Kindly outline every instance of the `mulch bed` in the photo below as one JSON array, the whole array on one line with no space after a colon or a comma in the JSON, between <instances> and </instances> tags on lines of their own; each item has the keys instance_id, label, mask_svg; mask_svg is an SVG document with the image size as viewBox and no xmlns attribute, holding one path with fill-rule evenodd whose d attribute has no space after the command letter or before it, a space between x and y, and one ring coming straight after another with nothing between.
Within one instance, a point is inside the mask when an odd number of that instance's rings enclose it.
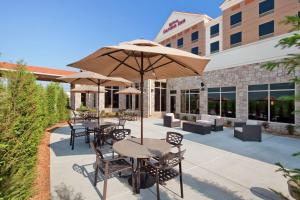
<instances>
[{"instance_id":1,"label":"mulch bed","mask_svg":"<svg viewBox=\"0 0 300 200\"><path fill-rule=\"evenodd\" d=\"M37 176L34 185L34 193L33 197L29 198L32 200L47 200L51 199L50 196L50 144L50 138L51 132L55 129L63 126L67 124L64 121L63 123L59 123L47 129L46 130L44 135L39 146L38 154L37 167Z\"/></svg>"}]
</instances>

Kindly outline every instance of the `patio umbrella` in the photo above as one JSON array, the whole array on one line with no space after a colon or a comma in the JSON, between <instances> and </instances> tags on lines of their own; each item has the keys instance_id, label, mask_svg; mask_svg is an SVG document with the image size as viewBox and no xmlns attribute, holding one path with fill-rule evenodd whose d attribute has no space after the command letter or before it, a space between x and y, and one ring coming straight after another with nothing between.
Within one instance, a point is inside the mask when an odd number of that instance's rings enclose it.
<instances>
[{"instance_id":1,"label":"patio umbrella","mask_svg":"<svg viewBox=\"0 0 300 200\"><path fill-rule=\"evenodd\" d=\"M119 92L115 92L118 94L133 95L137 95L141 94L141 91L133 87L130 87L126 88L122 90L120 90ZM132 109L132 104L131 107Z\"/></svg>"},{"instance_id":2,"label":"patio umbrella","mask_svg":"<svg viewBox=\"0 0 300 200\"><path fill-rule=\"evenodd\" d=\"M109 77L96 73L88 71L83 71L85 72L79 72L71 75L65 76L58 78L60 80L73 84L92 85L97 85L97 89L98 99L97 108L98 124L98 126L100 122L99 119L99 110L100 106L99 105L100 99L99 95L100 91L100 85L107 86L127 86L131 84L132 84L132 82L120 77Z\"/></svg>"},{"instance_id":3,"label":"patio umbrella","mask_svg":"<svg viewBox=\"0 0 300 200\"><path fill-rule=\"evenodd\" d=\"M164 79L188 76L194 76L201 75L205 67L211 59L203 57L184 51L163 46L155 42L147 40L133 40L135 41L125 42L115 46L107 46L100 49L83 59L69 65L70 66L103 74L107 76L117 76L132 80L140 80L141 88L141 144L143 144L143 99L144 79Z\"/></svg>"},{"instance_id":4,"label":"patio umbrella","mask_svg":"<svg viewBox=\"0 0 300 200\"><path fill-rule=\"evenodd\" d=\"M92 93L98 93L98 92L97 88L91 88L90 86L88 87L82 87L82 86L79 88L70 89L72 90L69 92L76 93L89 93L87 94ZM101 89L101 87L99 93L106 93L105 89Z\"/></svg>"}]
</instances>

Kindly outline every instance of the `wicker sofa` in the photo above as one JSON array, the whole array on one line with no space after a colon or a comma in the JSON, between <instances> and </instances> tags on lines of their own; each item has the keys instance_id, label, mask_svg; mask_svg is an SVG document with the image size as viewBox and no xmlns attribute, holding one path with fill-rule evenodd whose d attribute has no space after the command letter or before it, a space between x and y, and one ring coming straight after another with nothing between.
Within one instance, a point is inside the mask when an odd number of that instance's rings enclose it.
<instances>
[{"instance_id":1,"label":"wicker sofa","mask_svg":"<svg viewBox=\"0 0 300 200\"><path fill-rule=\"evenodd\" d=\"M258 124L257 121L249 120L246 121L248 122L235 122L234 125L234 137L235 137L243 141L254 141L261 142L262 138L262 130L261 125Z\"/></svg>"},{"instance_id":2,"label":"wicker sofa","mask_svg":"<svg viewBox=\"0 0 300 200\"><path fill-rule=\"evenodd\" d=\"M164 115L163 119L163 123L165 127L171 127L169 128L176 127L180 127L181 125L181 120L177 119L175 119L175 117L173 113L168 113Z\"/></svg>"},{"instance_id":3,"label":"wicker sofa","mask_svg":"<svg viewBox=\"0 0 300 200\"><path fill-rule=\"evenodd\" d=\"M203 123L212 125L212 131L223 131L223 121L222 117L218 116L203 114L200 115L200 120L196 120L197 123Z\"/></svg>"}]
</instances>

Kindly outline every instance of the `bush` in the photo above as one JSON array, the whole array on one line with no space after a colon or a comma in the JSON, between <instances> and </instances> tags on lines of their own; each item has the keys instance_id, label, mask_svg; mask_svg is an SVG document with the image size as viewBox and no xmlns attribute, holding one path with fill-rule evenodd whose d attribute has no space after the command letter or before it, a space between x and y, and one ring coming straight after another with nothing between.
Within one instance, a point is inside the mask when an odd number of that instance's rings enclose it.
<instances>
[{"instance_id":1,"label":"bush","mask_svg":"<svg viewBox=\"0 0 300 200\"><path fill-rule=\"evenodd\" d=\"M28 199L32 194L32 188L36 175L36 167L38 147L46 127L55 123L68 117L68 111L66 107L67 97L62 91L62 88L57 84L51 84L45 89L36 82L35 76L27 71L23 63L18 63L17 71L4 73L4 76L7 82L0 81L0 170L0 199Z\"/></svg>"}]
</instances>

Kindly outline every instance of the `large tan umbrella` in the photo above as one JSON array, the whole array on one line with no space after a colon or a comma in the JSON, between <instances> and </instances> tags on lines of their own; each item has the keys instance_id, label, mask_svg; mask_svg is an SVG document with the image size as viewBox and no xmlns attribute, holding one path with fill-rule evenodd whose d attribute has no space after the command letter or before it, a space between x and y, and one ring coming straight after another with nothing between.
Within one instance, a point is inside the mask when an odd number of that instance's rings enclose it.
<instances>
[{"instance_id":1,"label":"large tan umbrella","mask_svg":"<svg viewBox=\"0 0 300 200\"><path fill-rule=\"evenodd\" d=\"M132 82L120 77L109 77L96 73L88 71L83 71L85 72L79 72L71 75L65 76L58 78L60 80L73 84L92 85L97 85L98 100L97 107L98 124L100 123L99 118L99 111L100 105L99 107L100 98L99 100L100 87L101 85L106 86L127 86L131 84L132 84Z\"/></svg>"},{"instance_id":2,"label":"large tan umbrella","mask_svg":"<svg viewBox=\"0 0 300 200\"><path fill-rule=\"evenodd\" d=\"M75 93L98 93L98 92L97 88L96 88L89 86L88 87L84 86L85 87L81 86L80 88L74 88L70 90L70 92ZM106 93L105 89L100 88L99 94L100 93Z\"/></svg>"},{"instance_id":3,"label":"large tan umbrella","mask_svg":"<svg viewBox=\"0 0 300 200\"><path fill-rule=\"evenodd\" d=\"M155 42L147 40L134 40L134 41L122 43L116 46L107 46L100 49L83 59L69 65L70 66L103 74L107 76L116 76L125 78L131 80L140 80L141 86L141 105L143 105L143 99L144 79L164 79L188 76L196 76L201 75L205 67L211 59L203 57L184 51L163 46ZM141 144L143 144L143 106L141 106Z\"/></svg>"}]
</instances>

